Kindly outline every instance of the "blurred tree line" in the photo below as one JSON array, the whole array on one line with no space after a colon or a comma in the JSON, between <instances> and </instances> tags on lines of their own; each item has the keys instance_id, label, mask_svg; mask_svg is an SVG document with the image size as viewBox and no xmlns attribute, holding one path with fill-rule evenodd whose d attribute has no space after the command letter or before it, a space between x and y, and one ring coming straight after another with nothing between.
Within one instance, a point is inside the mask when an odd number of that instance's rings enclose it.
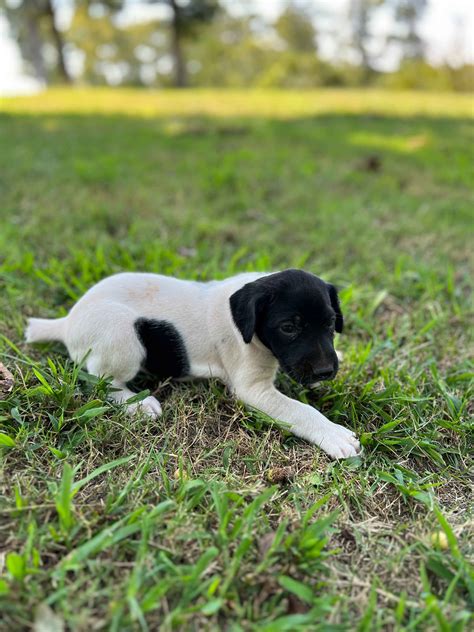
<instances>
[{"instance_id":1,"label":"blurred tree line","mask_svg":"<svg viewBox=\"0 0 474 632\"><path fill-rule=\"evenodd\" d=\"M471 90L473 85L473 66L469 64L433 66L426 62L424 44L419 34L419 25L429 0L349 0L346 24L340 29L346 35L334 34L339 45L345 47L347 56L330 61L322 58L318 49L318 13L310 1L289 0L279 16L271 23L253 11L235 13L221 0L0 0L0 9L8 20L12 33L19 45L27 70L45 83L75 83L150 86L209 86L238 87L242 86L308 88L320 86L345 86L374 85L398 88ZM381 7L392 12L394 31L386 41L386 46L396 44L399 48L401 61L397 71L388 73L377 71L377 60L383 53L382 49L374 53L373 20ZM145 5L161 7L159 19L132 19L135 12ZM61 12L69 11L70 20L60 20Z\"/></svg>"}]
</instances>

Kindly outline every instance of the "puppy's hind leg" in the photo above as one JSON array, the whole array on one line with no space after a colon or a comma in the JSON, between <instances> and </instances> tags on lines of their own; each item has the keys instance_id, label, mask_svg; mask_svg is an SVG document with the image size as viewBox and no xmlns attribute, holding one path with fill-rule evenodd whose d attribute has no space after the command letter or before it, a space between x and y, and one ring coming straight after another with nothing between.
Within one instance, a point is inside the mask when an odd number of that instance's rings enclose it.
<instances>
[{"instance_id":1,"label":"puppy's hind leg","mask_svg":"<svg viewBox=\"0 0 474 632\"><path fill-rule=\"evenodd\" d=\"M74 361L79 362L87 355L86 365L88 373L100 377L112 378L112 390L109 397L113 402L124 403L135 395L126 385L138 375L146 353L145 349L138 338L134 325L138 315L126 305L109 301L96 301L81 307L81 301L74 307L69 316L65 342L71 357ZM130 415L141 411L149 416L158 416L161 412L160 403L153 397L148 397L143 400L126 405L126 410Z\"/></svg>"},{"instance_id":2,"label":"puppy's hind leg","mask_svg":"<svg viewBox=\"0 0 474 632\"><path fill-rule=\"evenodd\" d=\"M98 376L109 376L112 372L112 378L111 389L108 395L108 399L118 404L125 404L126 411L131 416L141 413L151 417L158 417L162 412L161 406L158 400L154 396L149 396L138 402L133 402L127 405L126 401L137 395L126 386L127 382L135 376L140 367L140 362L130 365L126 368L122 367L118 368L114 371L110 366L106 368L103 362L96 358L92 357L87 360L87 369L89 373Z\"/></svg>"}]
</instances>

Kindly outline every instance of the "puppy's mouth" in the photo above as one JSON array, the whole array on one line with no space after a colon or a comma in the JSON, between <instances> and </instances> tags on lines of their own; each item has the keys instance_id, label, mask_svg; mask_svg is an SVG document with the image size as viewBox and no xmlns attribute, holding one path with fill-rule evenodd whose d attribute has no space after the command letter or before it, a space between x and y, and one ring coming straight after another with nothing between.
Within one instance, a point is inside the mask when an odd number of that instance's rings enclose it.
<instances>
[{"instance_id":1,"label":"puppy's mouth","mask_svg":"<svg viewBox=\"0 0 474 632\"><path fill-rule=\"evenodd\" d=\"M334 371L334 372L327 376L319 377L313 377L304 382L304 385L311 389L315 388L321 383L327 381L329 381L335 378L337 371Z\"/></svg>"},{"instance_id":2,"label":"puppy's mouth","mask_svg":"<svg viewBox=\"0 0 474 632\"><path fill-rule=\"evenodd\" d=\"M327 378L318 378L317 380L309 381L304 384L307 388L314 389L320 384L325 381L329 381L333 379L335 375L332 376Z\"/></svg>"}]
</instances>

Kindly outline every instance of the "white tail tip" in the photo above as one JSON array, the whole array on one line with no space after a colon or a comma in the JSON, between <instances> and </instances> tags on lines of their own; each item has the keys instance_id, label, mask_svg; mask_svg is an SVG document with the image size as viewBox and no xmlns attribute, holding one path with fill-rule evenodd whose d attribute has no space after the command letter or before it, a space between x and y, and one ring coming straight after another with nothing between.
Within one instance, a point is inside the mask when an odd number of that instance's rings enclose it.
<instances>
[{"instance_id":1,"label":"white tail tip","mask_svg":"<svg viewBox=\"0 0 474 632\"><path fill-rule=\"evenodd\" d=\"M28 320L28 325L25 332L25 339L27 343L54 341L63 341L63 334L65 318L55 319L48 319L32 318Z\"/></svg>"}]
</instances>

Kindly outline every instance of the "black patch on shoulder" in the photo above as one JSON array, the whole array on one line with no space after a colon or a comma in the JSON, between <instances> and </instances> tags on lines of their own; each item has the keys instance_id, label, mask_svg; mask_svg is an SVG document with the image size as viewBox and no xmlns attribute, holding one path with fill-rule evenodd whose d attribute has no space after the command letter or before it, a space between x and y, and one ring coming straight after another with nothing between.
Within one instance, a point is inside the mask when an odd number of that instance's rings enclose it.
<instances>
[{"instance_id":1,"label":"black patch on shoulder","mask_svg":"<svg viewBox=\"0 0 474 632\"><path fill-rule=\"evenodd\" d=\"M189 362L183 339L175 327L170 322L143 318L139 318L134 325L135 331L146 352L139 375L130 382L132 387L145 384L143 378L151 378L154 382L170 378L184 377L189 374Z\"/></svg>"}]
</instances>

